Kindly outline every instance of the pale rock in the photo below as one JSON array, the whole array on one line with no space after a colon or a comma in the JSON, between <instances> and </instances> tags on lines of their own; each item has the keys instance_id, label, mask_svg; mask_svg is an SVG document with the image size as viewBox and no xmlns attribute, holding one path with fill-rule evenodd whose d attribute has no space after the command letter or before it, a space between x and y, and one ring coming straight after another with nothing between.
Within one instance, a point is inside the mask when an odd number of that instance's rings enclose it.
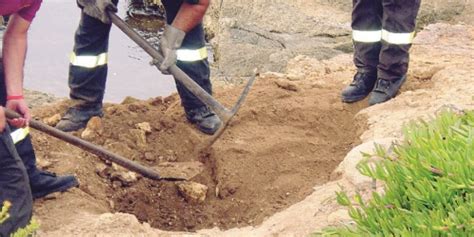
<instances>
[{"instance_id":1,"label":"pale rock","mask_svg":"<svg viewBox=\"0 0 474 237\"><path fill-rule=\"evenodd\" d=\"M275 83L279 88L290 91L297 92L300 90L298 86L293 82L285 80L276 80Z\"/></svg>"},{"instance_id":2,"label":"pale rock","mask_svg":"<svg viewBox=\"0 0 474 237\"><path fill-rule=\"evenodd\" d=\"M118 171L111 174L112 181L113 180L117 180L121 182L122 186L130 186L138 181L138 175L134 172L129 171L121 172Z\"/></svg>"},{"instance_id":3,"label":"pale rock","mask_svg":"<svg viewBox=\"0 0 474 237\"><path fill-rule=\"evenodd\" d=\"M340 209L328 215L327 219L328 225L340 225L350 220L351 220L347 210L343 209Z\"/></svg>"},{"instance_id":4,"label":"pale rock","mask_svg":"<svg viewBox=\"0 0 474 237\"><path fill-rule=\"evenodd\" d=\"M85 140L91 141L98 137L98 134L94 131L88 128L86 128L81 134L81 138Z\"/></svg>"},{"instance_id":5,"label":"pale rock","mask_svg":"<svg viewBox=\"0 0 474 237\"><path fill-rule=\"evenodd\" d=\"M151 125L147 122L141 122L143 123L139 123L135 125L136 128L141 130L145 132L145 134L150 134L152 131Z\"/></svg>"},{"instance_id":6,"label":"pale rock","mask_svg":"<svg viewBox=\"0 0 474 237\"><path fill-rule=\"evenodd\" d=\"M48 118L46 118L44 119L43 122L48 125L53 127L57 125L56 124L61 120L61 116L60 114L56 114L52 116Z\"/></svg>"},{"instance_id":7,"label":"pale rock","mask_svg":"<svg viewBox=\"0 0 474 237\"><path fill-rule=\"evenodd\" d=\"M348 181L352 184L357 187L361 187L367 185L372 185L372 178L363 175L358 171L357 166L364 158L363 153L371 154L375 154L375 148L376 144L381 146L389 151L393 150L393 144L395 144L397 140L394 138L384 138L382 139L377 139L366 142L354 148L348 153L344 159L334 171L331 175L331 179L333 180L340 176L344 179Z\"/></svg>"},{"instance_id":8,"label":"pale rock","mask_svg":"<svg viewBox=\"0 0 474 237\"><path fill-rule=\"evenodd\" d=\"M130 129L130 133L132 136L133 140L134 140L136 145L140 148L144 148L147 146L147 142L146 133L144 130L138 129Z\"/></svg>"},{"instance_id":9,"label":"pale rock","mask_svg":"<svg viewBox=\"0 0 474 237\"><path fill-rule=\"evenodd\" d=\"M87 124L87 128L91 130L96 132L97 134L101 135L103 132L103 128L102 119L100 117L94 116L96 117L92 117Z\"/></svg>"},{"instance_id":10,"label":"pale rock","mask_svg":"<svg viewBox=\"0 0 474 237\"><path fill-rule=\"evenodd\" d=\"M96 173L101 177L106 179L109 174L109 166L105 165L107 164L101 163L97 163L95 169Z\"/></svg>"},{"instance_id":11,"label":"pale rock","mask_svg":"<svg viewBox=\"0 0 474 237\"><path fill-rule=\"evenodd\" d=\"M305 76L303 75L305 74L299 73L291 73L287 74L287 79L291 81L296 81L303 80Z\"/></svg>"},{"instance_id":12,"label":"pale rock","mask_svg":"<svg viewBox=\"0 0 474 237\"><path fill-rule=\"evenodd\" d=\"M194 202L203 203L205 200L207 195L208 187L205 185L199 183L193 182L185 182L178 184L178 188L179 192L186 200L190 202Z\"/></svg>"},{"instance_id":13,"label":"pale rock","mask_svg":"<svg viewBox=\"0 0 474 237\"><path fill-rule=\"evenodd\" d=\"M128 96L120 103L123 105L132 104L140 101L139 99L129 96Z\"/></svg>"}]
</instances>

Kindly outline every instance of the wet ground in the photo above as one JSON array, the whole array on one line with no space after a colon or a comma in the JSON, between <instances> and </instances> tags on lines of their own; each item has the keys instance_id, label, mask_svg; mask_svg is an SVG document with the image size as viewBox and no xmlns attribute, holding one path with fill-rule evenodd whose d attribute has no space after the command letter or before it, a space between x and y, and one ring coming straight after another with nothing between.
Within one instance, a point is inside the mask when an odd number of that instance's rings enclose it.
<instances>
[{"instance_id":1,"label":"wet ground","mask_svg":"<svg viewBox=\"0 0 474 237\"><path fill-rule=\"evenodd\" d=\"M67 97L69 92L67 84L68 76L69 55L72 51L74 34L79 22L80 12L76 5L75 1L53 0L44 0L42 7L31 27L29 35L28 55L25 70L25 88L53 94L60 97ZM174 80L169 76L162 75L156 68L149 65L151 58L114 26L111 33L109 53L109 73L105 101L110 102L120 102L125 96L131 96L142 99L159 96L166 96L175 91ZM121 1L119 8L119 15L125 17L126 1Z\"/></svg>"}]
</instances>

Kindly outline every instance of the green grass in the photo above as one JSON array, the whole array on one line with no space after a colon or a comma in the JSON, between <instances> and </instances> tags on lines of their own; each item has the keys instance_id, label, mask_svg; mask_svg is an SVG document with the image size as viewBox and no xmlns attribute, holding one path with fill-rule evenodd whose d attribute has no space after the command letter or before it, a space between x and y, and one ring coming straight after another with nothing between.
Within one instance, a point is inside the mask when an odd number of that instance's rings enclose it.
<instances>
[{"instance_id":1,"label":"green grass","mask_svg":"<svg viewBox=\"0 0 474 237\"><path fill-rule=\"evenodd\" d=\"M402 144L396 145L393 152L388 152L381 147L377 147L374 155L383 158L375 164L367 162L361 162L358 168L361 173L384 183L384 195L373 192L370 200L364 201L359 193L350 198L346 192L337 192L337 199L340 204L348 207L349 214L356 224L352 226L347 226L327 229L322 232L322 236L474 236L474 111L469 111L464 113L444 112L430 122L422 121L413 122L404 128L405 140ZM368 159L372 155L364 154Z\"/></svg>"}]
</instances>

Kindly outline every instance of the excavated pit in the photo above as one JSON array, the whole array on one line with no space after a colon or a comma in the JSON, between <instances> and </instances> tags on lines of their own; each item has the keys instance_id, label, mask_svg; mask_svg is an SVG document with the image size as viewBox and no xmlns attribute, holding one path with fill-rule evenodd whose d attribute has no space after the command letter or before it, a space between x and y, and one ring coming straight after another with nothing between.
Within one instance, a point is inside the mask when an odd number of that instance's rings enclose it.
<instances>
[{"instance_id":1,"label":"excavated pit","mask_svg":"<svg viewBox=\"0 0 474 237\"><path fill-rule=\"evenodd\" d=\"M52 140L41 134L36 135L35 143L40 157L46 157L50 160L68 154L72 160L71 164L82 183L80 189L109 210L134 214L140 221L148 222L151 226L165 230L188 231L214 227L225 229L250 225L258 225L266 218L302 200L313 191L314 186L329 181L331 173L352 147L359 143L358 138L362 130L353 116L366 104L344 105L339 100L340 83L332 83L322 86L308 81L296 82L268 77L258 79L246 103L220 139L215 144L211 150L203 153L197 148L210 137L201 134L185 120L179 99L176 95L165 98L160 97L144 101L128 98L122 104L106 105L103 119L94 124L88 124L92 131L85 135L82 130L75 134L124 156L146 165L152 166L163 162L200 161L205 164L205 171L192 180L208 187L206 198L203 202L186 199L178 189L178 183L153 181L144 178L125 180L116 174L124 171L91 155L63 143ZM216 97L229 107L241 93L241 88L218 90ZM40 119L65 110L65 103L35 113ZM148 122L149 129L139 125Z\"/></svg>"}]
</instances>

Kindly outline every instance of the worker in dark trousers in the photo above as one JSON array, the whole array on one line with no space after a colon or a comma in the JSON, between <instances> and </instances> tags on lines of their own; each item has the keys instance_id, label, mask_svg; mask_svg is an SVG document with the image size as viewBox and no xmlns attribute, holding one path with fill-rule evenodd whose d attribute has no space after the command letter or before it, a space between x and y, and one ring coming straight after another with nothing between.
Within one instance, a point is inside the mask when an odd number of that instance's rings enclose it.
<instances>
[{"instance_id":1,"label":"worker in dark trousers","mask_svg":"<svg viewBox=\"0 0 474 237\"><path fill-rule=\"evenodd\" d=\"M416 18L420 7L421 0L353 0L352 22L354 49L354 63L357 68L357 72L351 84L342 91L342 100L349 103L358 101L364 99L370 92L369 103L371 105L385 102L396 96L397 92L405 81L408 68L409 58L409 51L414 37L415 31Z\"/></svg>"},{"instance_id":2,"label":"worker in dark trousers","mask_svg":"<svg viewBox=\"0 0 474 237\"><path fill-rule=\"evenodd\" d=\"M23 95L23 68L26 55L27 41L27 33L31 23L41 4L42 0L0 0L0 15L10 15L8 25L3 36L3 46L0 61L0 106L2 106L0 116L0 129L1 133L0 148L0 207L7 203L11 203L8 219L0 225L0 236L8 236L17 229L25 226L31 218L32 198L40 198L54 192L65 191L72 187L78 186L78 182L74 176L56 176L55 174L39 170L36 166L36 158L29 133L28 122L31 118L28 106ZM7 108L20 114L22 118L11 119L6 123L3 108Z\"/></svg>"},{"instance_id":3,"label":"worker in dark trousers","mask_svg":"<svg viewBox=\"0 0 474 237\"><path fill-rule=\"evenodd\" d=\"M85 127L89 119L94 116L103 116L102 106L107 74L107 57L109 34L111 27L111 23L106 11L116 11L117 0L77 0L78 4L82 10L82 14L80 24L75 36L75 44L70 63L69 82L71 99L76 102L65 114L55 128L65 131L74 131ZM212 91L209 66L202 23L202 19L209 5L209 0L162 0L166 13L166 24L160 43L160 50L164 57L164 61L159 67L162 72L166 74L169 67L175 64L211 95ZM199 130L207 134L214 134L221 125L220 118L180 83L176 81L177 89L183 105L186 117L190 122L196 124Z\"/></svg>"},{"instance_id":4,"label":"worker in dark trousers","mask_svg":"<svg viewBox=\"0 0 474 237\"><path fill-rule=\"evenodd\" d=\"M16 150L15 144L10 135L10 129L6 122L6 120L3 107L0 107L0 211L4 205L10 204L8 212L10 217L0 224L0 236L8 236L19 228L22 228L28 225L32 216L32 196L27 172L25 166Z\"/></svg>"}]
</instances>

